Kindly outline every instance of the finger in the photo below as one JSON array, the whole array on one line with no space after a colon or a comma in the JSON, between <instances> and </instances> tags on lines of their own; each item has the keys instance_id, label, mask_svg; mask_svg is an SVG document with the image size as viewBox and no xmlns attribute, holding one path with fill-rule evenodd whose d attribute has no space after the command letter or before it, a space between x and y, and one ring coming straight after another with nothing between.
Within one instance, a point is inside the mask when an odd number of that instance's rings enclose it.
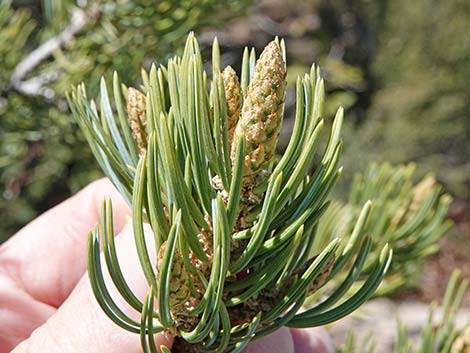
<instances>
[{"instance_id":1,"label":"finger","mask_svg":"<svg viewBox=\"0 0 470 353\"><path fill-rule=\"evenodd\" d=\"M47 212L24 228L0 248L0 328L0 350L13 346L30 335L33 330L44 322L56 311L56 307L66 298L85 271L86 261L85 253L87 233L98 221L101 199L106 196L111 197L114 203L116 229L122 228L128 207L109 181L104 178L91 184L76 195Z\"/></svg>"},{"instance_id":2,"label":"finger","mask_svg":"<svg viewBox=\"0 0 470 353\"><path fill-rule=\"evenodd\" d=\"M317 327L319 328L299 329L292 329L290 330L294 345L295 349L295 353L335 353L336 351L330 336L325 328Z\"/></svg>"},{"instance_id":3,"label":"finger","mask_svg":"<svg viewBox=\"0 0 470 353\"><path fill-rule=\"evenodd\" d=\"M101 179L91 184L74 196L48 211L25 227L7 242L0 247L0 274L14 282L17 289L21 289L31 298L54 307L58 307L69 294L83 274L86 266L86 250L87 232L100 220L100 210L102 201L105 197L109 197L113 200L116 232L120 231L125 222L125 216L129 211L128 206L108 179Z\"/></svg>"},{"instance_id":4,"label":"finger","mask_svg":"<svg viewBox=\"0 0 470 353\"><path fill-rule=\"evenodd\" d=\"M84 275L82 279L69 297L51 318L34 332L29 339L16 348L12 353L27 353L31 352L38 353L45 352L49 353L102 352L127 353L142 352L139 335L128 332L114 324L104 313L97 303L91 291L88 275ZM148 286L141 269L134 243L131 229L127 226L116 240L118 255L123 273L129 285L136 296L142 299L148 290ZM118 294L112 285L108 276L105 277L111 294L120 307L135 319L139 318L139 314L130 308ZM163 334L156 334L155 339L158 348L162 344L171 347L171 339ZM149 251L153 249L153 244L148 244ZM155 251L150 257L155 258Z\"/></svg>"},{"instance_id":5,"label":"finger","mask_svg":"<svg viewBox=\"0 0 470 353\"><path fill-rule=\"evenodd\" d=\"M0 353L8 352L17 344L29 336L34 329L44 323L56 310L50 306L36 301L25 292L18 288L14 282L0 275Z\"/></svg>"},{"instance_id":6,"label":"finger","mask_svg":"<svg viewBox=\"0 0 470 353\"><path fill-rule=\"evenodd\" d=\"M261 338L250 343L243 353L259 353L263 352L270 353L297 353L294 349L294 345L292 336L288 328L284 327L267 336ZM309 353L317 353L313 351Z\"/></svg>"}]
</instances>

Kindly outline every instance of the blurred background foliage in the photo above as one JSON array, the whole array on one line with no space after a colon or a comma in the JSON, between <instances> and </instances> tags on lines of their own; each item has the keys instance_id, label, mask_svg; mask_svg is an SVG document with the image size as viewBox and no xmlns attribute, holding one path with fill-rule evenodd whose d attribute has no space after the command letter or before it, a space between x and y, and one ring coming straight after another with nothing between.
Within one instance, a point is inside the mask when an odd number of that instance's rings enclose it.
<instances>
[{"instance_id":1,"label":"blurred background foliage","mask_svg":"<svg viewBox=\"0 0 470 353\"><path fill-rule=\"evenodd\" d=\"M327 80L328 100L325 114L332 114L339 103L346 107L345 145L343 159L345 167L338 197L346 199L354 173L365 170L369 162L387 160L393 163L416 162L415 181L432 171L448 192L469 212L470 187L470 43L468 32L470 2L463 0L438 1L434 0L308 0L214 1L210 0L148 1L89 1L81 0L3 1L0 10L0 135L0 191L2 195L0 206L3 221L0 225L0 240L4 239L33 217L66 197L100 174L88 148L72 120L62 97L70 85L86 80L95 90L101 75L109 76L116 69L124 83L133 84L137 80L140 66L146 67L154 60L163 60L179 46L190 28L196 30L203 50L217 34L221 44L222 64L238 66L240 49L246 45L261 49L275 34L285 38L288 49L289 81L294 83L296 75L306 72L312 62L319 63ZM15 83L15 71L36 48L59 35L81 20L85 22L73 35ZM286 107L288 115L294 111L292 89L287 96ZM285 124L287 133L291 122L288 118Z\"/></svg>"},{"instance_id":2,"label":"blurred background foliage","mask_svg":"<svg viewBox=\"0 0 470 353\"><path fill-rule=\"evenodd\" d=\"M386 1L386 13L380 26L381 30L376 33L376 51L371 68L376 84L367 113L366 120L358 125L350 139L352 145L356 144L355 149L345 149L350 161L357 163L357 157L353 159L352 154L377 160L384 159L393 162L415 161L421 175L433 170L438 177L455 196L468 199L470 186L470 85L470 38L468 34L470 26L470 2L461 0L441 1L426 0L414 1ZM371 153L354 153L366 149Z\"/></svg>"},{"instance_id":3,"label":"blurred background foliage","mask_svg":"<svg viewBox=\"0 0 470 353\"><path fill-rule=\"evenodd\" d=\"M454 226L450 220L446 219L451 198L448 194L443 193L442 188L435 180L431 173L415 183L415 173L416 165L411 163L407 165L392 165L385 162L380 164L372 163L362 172L355 175L352 183L349 197L346 202L335 200L325 212L318 224L317 229L318 239L331 239L339 234L353 234L356 223L361 217L363 207L370 199L372 207L363 227L363 233L369 235L372 241L372 251L375 257L379 257L378 250L387 243L393 248L393 260L387 273L374 296L383 296L395 293L399 290L415 287L419 282L425 260L439 250L438 241ZM324 248L325 243L320 244L316 240L314 247Z\"/></svg>"}]
</instances>

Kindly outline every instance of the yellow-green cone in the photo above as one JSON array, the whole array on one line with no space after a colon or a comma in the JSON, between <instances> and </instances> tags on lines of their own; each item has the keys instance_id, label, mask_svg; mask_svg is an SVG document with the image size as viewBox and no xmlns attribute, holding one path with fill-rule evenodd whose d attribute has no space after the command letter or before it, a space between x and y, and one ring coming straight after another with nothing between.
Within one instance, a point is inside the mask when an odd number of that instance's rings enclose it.
<instances>
[{"instance_id":1,"label":"yellow-green cone","mask_svg":"<svg viewBox=\"0 0 470 353\"><path fill-rule=\"evenodd\" d=\"M455 340L452 346L451 351L450 353L470 353L470 326L467 326L462 332Z\"/></svg>"},{"instance_id":2,"label":"yellow-green cone","mask_svg":"<svg viewBox=\"0 0 470 353\"><path fill-rule=\"evenodd\" d=\"M128 115L128 119L132 130L133 137L136 143L139 150L139 154L143 154L145 152L147 145L146 120L146 97L143 93L133 87L129 87L126 99Z\"/></svg>"},{"instance_id":3,"label":"yellow-green cone","mask_svg":"<svg viewBox=\"0 0 470 353\"><path fill-rule=\"evenodd\" d=\"M233 135L237 124L239 120L241 110L243 101L241 89L239 81L237 75L235 71L231 66L227 66L222 72L222 78L224 86L225 92L226 101L227 109L227 117L228 139L230 146L233 139Z\"/></svg>"},{"instance_id":4,"label":"yellow-green cone","mask_svg":"<svg viewBox=\"0 0 470 353\"><path fill-rule=\"evenodd\" d=\"M199 303L199 299L191 295L190 282L189 276L191 276L186 269L184 262L179 252L175 252L171 270L171 276L169 290L169 303L171 314L175 322L175 326L169 331L173 335L178 335L177 327L182 327L186 330L192 330L197 325L198 319L197 317L190 317L189 314ZM166 242L164 242L159 249L157 260L157 274L159 275L164 252L166 248Z\"/></svg>"},{"instance_id":5,"label":"yellow-green cone","mask_svg":"<svg viewBox=\"0 0 470 353\"><path fill-rule=\"evenodd\" d=\"M436 184L436 182L433 176L427 176L421 180L414 188L413 193L413 198L410 206L409 211L413 213L413 214L420 210L422 204L430 194L430 193L434 191Z\"/></svg>"},{"instance_id":6,"label":"yellow-green cone","mask_svg":"<svg viewBox=\"0 0 470 353\"><path fill-rule=\"evenodd\" d=\"M241 117L236 126L234 136L245 136L246 140L246 151L244 175L249 176L257 173L269 164L275 150L279 137L282 120L286 86L286 69L280 46L276 41L272 41L266 47L256 63L254 73L249 85L242 109ZM236 146L232 144L231 156L232 160L235 158Z\"/></svg>"},{"instance_id":7,"label":"yellow-green cone","mask_svg":"<svg viewBox=\"0 0 470 353\"><path fill-rule=\"evenodd\" d=\"M172 309L179 309L184 306L184 305L189 298L191 293L188 285L189 281L189 277L180 254L175 252L172 268L171 270L170 291L169 304ZM159 250L157 262L157 273L160 273L160 265L162 261L164 252L166 248L166 241L161 246Z\"/></svg>"}]
</instances>

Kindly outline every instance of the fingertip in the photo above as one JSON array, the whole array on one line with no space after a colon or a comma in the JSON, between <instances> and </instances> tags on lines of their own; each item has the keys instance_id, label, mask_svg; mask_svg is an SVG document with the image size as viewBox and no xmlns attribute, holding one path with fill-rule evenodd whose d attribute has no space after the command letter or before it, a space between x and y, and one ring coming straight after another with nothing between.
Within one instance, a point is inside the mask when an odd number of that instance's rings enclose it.
<instances>
[{"instance_id":1,"label":"fingertip","mask_svg":"<svg viewBox=\"0 0 470 353\"><path fill-rule=\"evenodd\" d=\"M170 335L165 331L155 336L155 342L159 353L163 353L166 352L162 349L166 348L169 352L174 342L174 337Z\"/></svg>"},{"instance_id":2,"label":"fingertip","mask_svg":"<svg viewBox=\"0 0 470 353\"><path fill-rule=\"evenodd\" d=\"M290 329L295 349L295 353L335 353L336 351L330 336L328 332L325 328L321 327L315 327L317 328L299 329Z\"/></svg>"},{"instance_id":3,"label":"fingertip","mask_svg":"<svg viewBox=\"0 0 470 353\"><path fill-rule=\"evenodd\" d=\"M251 342L243 352L244 353L259 353L263 352L276 353L295 353L293 340L291 333L289 329L285 327L280 329L269 335Z\"/></svg>"},{"instance_id":4,"label":"fingertip","mask_svg":"<svg viewBox=\"0 0 470 353\"><path fill-rule=\"evenodd\" d=\"M99 220L101 216L101 207L104 200L109 199L111 200L113 209L114 227L116 232L120 232L126 223L127 221L126 216L130 214L130 208L128 204L112 183L108 178L100 178L87 185L86 187L75 195L72 200L77 207L84 207L84 205L88 205L89 209L87 213L90 219Z\"/></svg>"}]
</instances>

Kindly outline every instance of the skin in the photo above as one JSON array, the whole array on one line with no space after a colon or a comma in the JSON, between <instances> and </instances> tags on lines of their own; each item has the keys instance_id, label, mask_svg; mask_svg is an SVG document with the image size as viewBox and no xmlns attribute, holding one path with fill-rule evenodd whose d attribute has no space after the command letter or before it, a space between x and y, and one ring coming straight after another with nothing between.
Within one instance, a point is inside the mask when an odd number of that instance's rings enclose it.
<instances>
[{"instance_id":1,"label":"skin","mask_svg":"<svg viewBox=\"0 0 470 353\"><path fill-rule=\"evenodd\" d=\"M116 244L122 270L132 289L138 297L143 298L148 288L139 264L130 227L125 225L129 220L129 208L116 190L106 178L92 183L74 196L48 211L26 226L0 247L0 353L11 352L15 353L40 352L54 353L97 352L134 353L141 352L139 337L118 327L107 318L94 299L86 272L86 253L87 233L100 221L101 203L104 198L112 198L115 231L117 235ZM334 353L328 333L322 329L291 330L284 328L269 336L251 343L244 353L266 352L277 353ZM155 339L157 346L164 344L170 347L173 339L163 334L156 334ZM139 315L120 300L120 295L112 295L128 314L137 320Z\"/></svg>"}]
</instances>

